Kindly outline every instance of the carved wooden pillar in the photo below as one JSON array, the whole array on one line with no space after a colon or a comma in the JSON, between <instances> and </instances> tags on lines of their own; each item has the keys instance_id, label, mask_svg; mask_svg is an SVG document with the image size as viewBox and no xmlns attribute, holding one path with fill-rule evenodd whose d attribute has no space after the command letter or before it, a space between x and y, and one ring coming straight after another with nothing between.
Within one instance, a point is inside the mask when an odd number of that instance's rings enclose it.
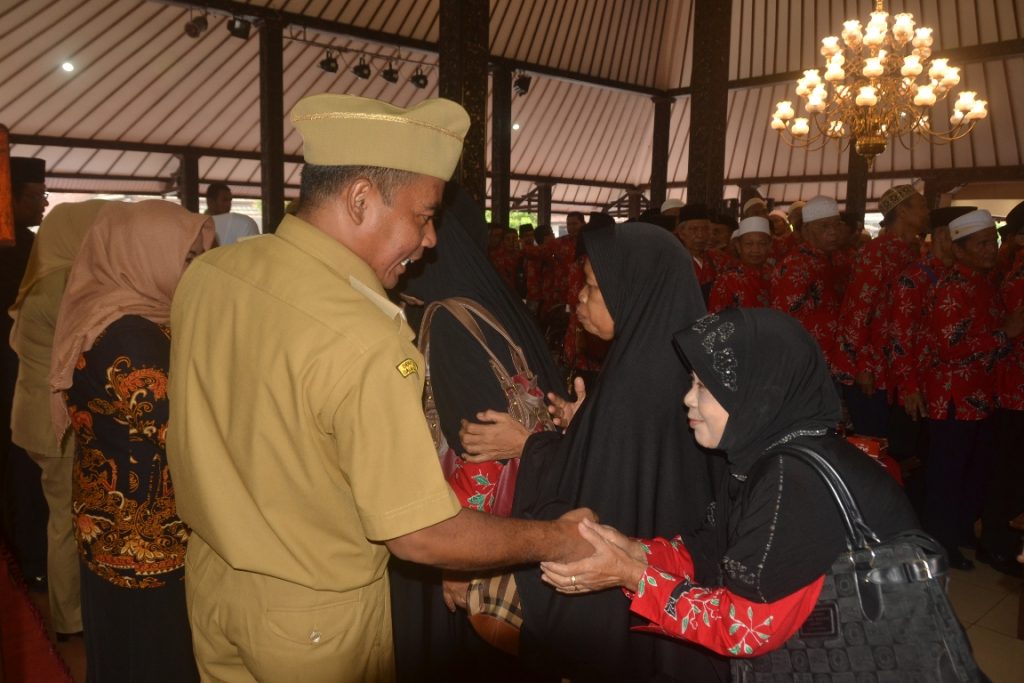
<instances>
[{"instance_id":1,"label":"carved wooden pillar","mask_svg":"<svg viewBox=\"0 0 1024 683\"><path fill-rule=\"evenodd\" d=\"M658 96L651 98L654 102L654 117L652 141L652 162L650 184L651 204L655 207L660 207L666 198L667 186L668 159L670 143L671 108L675 98Z\"/></svg>"},{"instance_id":2,"label":"carved wooden pillar","mask_svg":"<svg viewBox=\"0 0 1024 683\"><path fill-rule=\"evenodd\" d=\"M283 128L284 124L283 101L283 23L278 19L270 17L264 20L259 26L260 57L260 129L262 224L263 232L274 232L284 215L284 167Z\"/></svg>"},{"instance_id":3,"label":"carved wooden pillar","mask_svg":"<svg viewBox=\"0 0 1024 683\"><path fill-rule=\"evenodd\" d=\"M503 226L508 226L510 197L510 174L511 118L511 71L505 67L497 66L492 73L492 140L491 161L492 165L491 186L491 199L492 221Z\"/></svg>"},{"instance_id":4,"label":"carved wooden pillar","mask_svg":"<svg viewBox=\"0 0 1024 683\"><path fill-rule=\"evenodd\" d=\"M551 225L552 190L552 185L547 183L538 183L537 188L538 214L538 225Z\"/></svg>"},{"instance_id":5,"label":"carved wooden pillar","mask_svg":"<svg viewBox=\"0 0 1024 683\"><path fill-rule=\"evenodd\" d=\"M855 152L855 144L851 143L849 151L846 209L848 216L855 222L863 223L866 209L868 173L868 160Z\"/></svg>"},{"instance_id":6,"label":"carved wooden pillar","mask_svg":"<svg viewBox=\"0 0 1024 683\"><path fill-rule=\"evenodd\" d=\"M471 125L464 142L463 153L452 180L461 184L480 206L484 206L486 198L486 133L489 47L489 0L441 0L439 14L439 96L459 102L469 113Z\"/></svg>"},{"instance_id":7,"label":"carved wooden pillar","mask_svg":"<svg viewBox=\"0 0 1024 683\"><path fill-rule=\"evenodd\" d=\"M694 11L694 30L690 132L688 172L686 180L688 203L705 203L713 211L721 210L723 196L726 130L728 103L728 87L732 2L719 0L696 0Z\"/></svg>"}]
</instances>

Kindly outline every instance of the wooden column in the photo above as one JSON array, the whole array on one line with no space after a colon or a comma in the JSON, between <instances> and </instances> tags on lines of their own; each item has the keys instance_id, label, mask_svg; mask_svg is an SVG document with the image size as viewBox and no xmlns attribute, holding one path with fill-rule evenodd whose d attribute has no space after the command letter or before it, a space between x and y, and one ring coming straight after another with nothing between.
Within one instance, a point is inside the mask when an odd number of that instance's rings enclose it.
<instances>
[{"instance_id":1,"label":"wooden column","mask_svg":"<svg viewBox=\"0 0 1024 683\"><path fill-rule=\"evenodd\" d=\"M538 214L538 225L551 225L552 190L552 185L547 183L538 183L537 188Z\"/></svg>"},{"instance_id":2,"label":"wooden column","mask_svg":"<svg viewBox=\"0 0 1024 683\"><path fill-rule=\"evenodd\" d=\"M721 211L723 196L726 130L728 103L728 88L732 2L719 0L696 0L694 8L694 31L691 106L688 171L686 181L688 203L705 203L713 211Z\"/></svg>"},{"instance_id":3,"label":"wooden column","mask_svg":"<svg viewBox=\"0 0 1024 683\"><path fill-rule=\"evenodd\" d=\"M194 213L199 213L199 184L198 155L190 153L179 154L178 194L181 205L186 209Z\"/></svg>"},{"instance_id":4,"label":"wooden column","mask_svg":"<svg viewBox=\"0 0 1024 683\"><path fill-rule=\"evenodd\" d=\"M627 191L628 199L628 216L629 220L637 220L643 211L642 206L642 202L643 194L641 190L637 189L631 189Z\"/></svg>"},{"instance_id":5,"label":"wooden column","mask_svg":"<svg viewBox=\"0 0 1024 683\"><path fill-rule=\"evenodd\" d=\"M284 215L284 168L283 127L284 123L283 100L283 23L278 18L268 17L259 25L260 105L260 140L262 223L263 232L274 232Z\"/></svg>"},{"instance_id":6,"label":"wooden column","mask_svg":"<svg viewBox=\"0 0 1024 683\"><path fill-rule=\"evenodd\" d=\"M441 0L439 12L439 96L461 103L470 115L471 126L466 136L462 156L452 179L463 186L482 208L486 203L486 135L489 45L489 0Z\"/></svg>"},{"instance_id":7,"label":"wooden column","mask_svg":"<svg viewBox=\"0 0 1024 683\"><path fill-rule=\"evenodd\" d=\"M670 143L671 108L675 98L658 96L651 98L654 102L654 116L652 142L652 162L650 184L651 203L653 207L659 208L666 198L667 188L668 159Z\"/></svg>"},{"instance_id":8,"label":"wooden column","mask_svg":"<svg viewBox=\"0 0 1024 683\"><path fill-rule=\"evenodd\" d=\"M855 152L855 143L851 142L849 153L846 203L845 204L847 213L855 223L859 222L863 224L866 208L868 173L868 165L867 160Z\"/></svg>"},{"instance_id":9,"label":"wooden column","mask_svg":"<svg viewBox=\"0 0 1024 683\"><path fill-rule=\"evenodd\" d=\"M511 106L511 72L507 67L495 66L492 72L492 101L491 200L492 222L507 227L509 219L510 187Z\"/></svg>"}]
</instances>

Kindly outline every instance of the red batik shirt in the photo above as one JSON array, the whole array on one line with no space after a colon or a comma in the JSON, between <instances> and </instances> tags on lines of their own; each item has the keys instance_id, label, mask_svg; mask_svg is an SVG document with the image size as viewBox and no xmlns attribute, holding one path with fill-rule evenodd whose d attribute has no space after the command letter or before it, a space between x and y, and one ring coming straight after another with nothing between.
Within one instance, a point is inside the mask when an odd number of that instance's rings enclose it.
<instances>
[{"instance_id":1,"label":"red batik shirt","mask_svg":"<svg viewBox=\"0 0 1024 683\"><path fill-rule=\"evenodd\" d=\"M954 419L968 421L986 419L993 412L996 387L995 365L998 358L1009 351L1007 336L1000 330L1004 314L998 291L986 275L957 262L932 289L927 310L927 329L929 352L928 368L924 373L925 395L930 419L941 420L948 418L948 404L954 402Z\"/></svg>"},{"instance_id":2,"label":"red batik shirt","mask_svg":"<svg viewBox=\"0 0 1024 683\"><path fill-rule=\"evenodd\" d=\"M1005 358L1001 359L998 370L998 396L1000 408L1024 411L1024 334L1011 341L1012 350ZM1024 251L1018 251L1013 267L1003 281L1001 292L1006 311L1015 311L1024 307Z\"/></svg>"},{"instance_id":3,"label":"red batik shirt","mask_svg":"<svg viewBox=\"0 0 1024 683\"><path fill-rule=\"evenodd\" d=\"M755 657L780 647L802 626L817 602L825 577L820 577L807 586L773 603L754 602L734 593L724 587L711 588L694 584L694 563L680 536L671 541L661 538L643 542L648 564L635 593L627 592L632 601L631 610L653 623L650 627L638 627L633 630L659 633L699 644L719 654L737 657Z\"/></svg>"},{"instance_id":4,"label":"red batik shirt","mask_svg":"<svg viewBox=\"0 0 1024 683\"><path fill-rule=\"evenodd\" d=\"M720 273L714 283L708 306L708 312L713 313L732 307L742 307L747 308L766 307L770 306L770 269L765 266L753 266L737 262L731 267Z\"/></svg>"},{"instance_id":5,"label":"red batik shirt","mask_svg":"<svg viewBox=\"0 0 1024 683\"><path fill-rule=\"evenodd\" d=\"M771 306L789 314L798 320L816 340L830 366L833 367L840 303L834 270L827 253L801 242L775 269L771 282Z\"/></svg>"},{"instance_id":6,"label":"red batik shirt","mask_svg":"<svg viewBox=\"0 0 1024 683\"><path fill-rule=\"evenodd\" d=\"M522 257L518 252L506 249L503 245L489 251L489 259L502 280L511 291L516 292L516 277L519 264Z\"/></svg>"},{"instance_id":7,"label":"red batik shirt","mask_svg":"<svg viewBox=\"0 0 1024 683\"><path fill-rule=\"evenodd\" d=\"M570 292L570 281L576 260L577 238L566 235L556 239L548 239L542 245L523 247L523 254L528 260L541 263L541 273L540 314L546 313L555 307L560 307L574 302L576 292Z\"/></svg>"},{"instance_id":8,"label":"red batik shirt","mask_svg":"<svg viewBox=\"0 0 1024 683\"><path fill-rule=\"evenodd\" d=\"M839 319L839 352L835 357L838 379L845 384L852 384L859 373L866 371L875 376L875 386L882 391L890 387L885 356L891 318L892 291L899 274L916 260L919 252L916 245L906 243L891 235L882 235L865 246L857 254L849 284L847 285Z\"/></svg>"},{"instance_id":9,"label":"red batik shirt","mask_svg":"<svg viewBox=\"0 0 1024 683\"><path fill-rule=\"evenodd\" d=\"M781 262L799 243L797 236L794 232L790 231L781 237L773 237L771 245L771 254L776 264Z\"/></svg>"},{"instance_id":10,"label":"red batik shirt","mask_svg":"<svg viewBox=\"0 0 1024 683\"><path fill-rule=\"evenodd\" d=\"M925 261L912 264L899 275L893 287L887 343L889 367L889 390L897 389L900 398L923 390L922 368L924 360L927 356L926 347L926 307L930 290L946 273L947 267L938 257L930 256Z\"/></svg>"}]
</instances>

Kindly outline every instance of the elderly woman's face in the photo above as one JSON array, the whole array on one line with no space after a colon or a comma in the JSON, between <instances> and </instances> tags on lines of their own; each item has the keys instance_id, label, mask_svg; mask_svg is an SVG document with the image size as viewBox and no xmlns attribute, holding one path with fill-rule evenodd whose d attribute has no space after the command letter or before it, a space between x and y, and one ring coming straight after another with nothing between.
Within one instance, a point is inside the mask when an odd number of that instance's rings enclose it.
<instances>
[{"instance_id":1,"label":"elderly woman's face","mask_svg":"<svg viewBox=\"0 0 1024 683\"><path fill-rule=\"evenodd\" d=\"M693 382L691 388L684 398L684 403L688 410L688 423L694 434L696 442L706 448L717 448L720 442L729 417L728 413L700 380L694 372L692 378Z\"/></svg>"},{"instance_id":2,"label":"elderly woman's face","mask_svg":"<svg viewBox=\"0 0 1024 683\"><path fill-rule=\"evenodd\" d=\"M585 282L578 295L578 303L576 307L576 313L581 325L587 331L603 340L611 340L614 336L614 322L605 302L604 298L588 257L584 263Z\"/></svg>"}]
</instances>

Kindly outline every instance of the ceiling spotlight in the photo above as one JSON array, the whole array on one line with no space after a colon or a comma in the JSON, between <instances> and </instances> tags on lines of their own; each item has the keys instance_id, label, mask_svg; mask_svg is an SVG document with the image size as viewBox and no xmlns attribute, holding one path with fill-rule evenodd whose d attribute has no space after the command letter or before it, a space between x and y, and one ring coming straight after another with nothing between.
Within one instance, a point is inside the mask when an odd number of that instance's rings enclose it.
<instances>
[{"instance_id":1,"label":"ceiling spotlight","mask_svg":"<svg viewBox=\"0 0 1024 683\"><path fill-rule=\"evenodd\" d=\"M331 50L327 50L324 58L319 63L319 67L324 71L330 73L337 73L339 66L336 58Z\"/></svg>"},{"instance_id":2,"label":"ceiling spotlight","mask_svg":"<svg viewBox=\"0 0 1024 683\"><path fill-rule=\"evenodd\" d=\"M398 70L394 68L392 63L389 60L388 67L380 72L381 77L386 81L390 83L397 83L399 76Z\"/></svg>"},{"instance_id":3,"label":"ceiling spotlight","mask_svg":"<svg viewBox=\"0 0 1024 683\"><path fill-rule=\"evenodd\" d=\"M521 73L514 79L513 88L517 95L522 96L527 94L531 85L532 77L525 73Z\"/></svg>"},{"instance_id":4,"label":"ceiling spotlight","mask_svg":"<svg viewBox=\"0 0 1024 683\"><path fill-rule=\"evenodd\" d=\"M368 79L372 73L370 67L366 62L364 58L360 57L358 64L352 68L352 73L361 79Z\"/></svg>"},{"instance_id":5,"label":"ceiling spotlight","mask_svg":"<svg viewBox=\"0 0 1024 683\"><path fill-rule=\"evenodd\" d=\"M74 67L73 63L67 61L62 63L61 67L63 71L70 73L74 71Z\"/></svg>"},{"instance_id":6,"label":"ceiling spotlight","mask_svg":"<svg viewBox=\"0 0 1024 683\"><path fill-rule=\"evenodd\" d=\"M414 75L410 77L409 81L415 88L423 89L427 87L428 83L428 78L418 66L414 74Z\"/></svg>"},{"instance_id":7,"label":"ceiling spotlight","mask_svg":"<svg viewBox=\"0 0 1024 683\"><path fill-rule=\"evenodd\" d=\"M230 35L244 40L248 38L251 30L252 25L250 21L242 18L233 16L227 23L227 28Z\"/></svg>"},{"instance_id":8,"label":"ceiling spotlight","mask_svg":"<svg viewBox=\"0 0 1024 683\"><path fill-rule=\"evenodd\" d=\"M513 123L511 127L513 131L517 131L520 130L521 127L519 123Z\"/></svg>"},{"instance_id":9,"label":"ceiling spotlight","mask_svg":"<svg viewBox=\"0 0 1024 683\"><path fill-rule=\"evenodd\" d=\"M206 17L203 13L197 16L192 16L186 24L184 29L187 36L194 39L198 38L201 34L207 30L208 26L208 22Z\"/></svg>"}]
</instances>

